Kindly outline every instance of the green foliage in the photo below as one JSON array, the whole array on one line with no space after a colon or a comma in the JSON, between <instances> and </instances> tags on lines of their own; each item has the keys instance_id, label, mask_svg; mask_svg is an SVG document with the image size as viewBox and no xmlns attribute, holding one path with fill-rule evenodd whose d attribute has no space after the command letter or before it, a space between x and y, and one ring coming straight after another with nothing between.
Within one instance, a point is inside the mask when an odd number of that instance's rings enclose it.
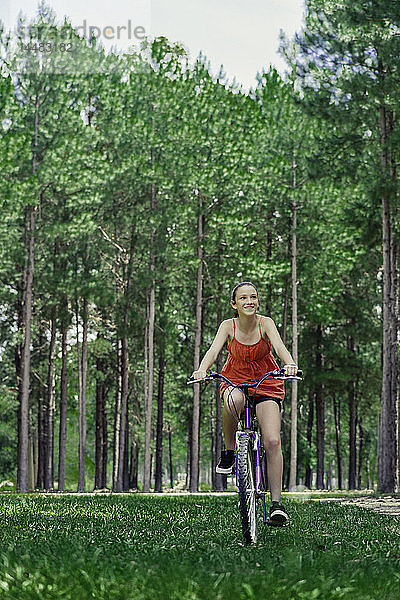
<instances>
[{"instance_id":1,"label":"green foliage","mask_svg":"<svg viewBox=\"0 0 400 600\"><path fill-rule=\"evenodd\" d=\"M354 32L355 13L349 11L341 21L339 7L317 1L309 3L308 30L314 49L323 47L326 59L329 50L325 37L328 11L332 11L339 35L331 40L335 65L320 71L313 55L284 81L273 68L259 74L258 86L247 95L211 74L206 58L200 55L192 67L184 49L162 37L146 43L138 50L119 57L78 39L77 62L60 75L61 57L47 57L41 69L37 59L9 51L0 83L1 136L0 229L0 364L3 414L7 417L0 431L2 448L0 473L11 478L15 471L17 382L16 361L21 345L22 276L26 255L24 238L25 208L31 205L37 208L31 384L31 432L34 437L38 427L37 407L46 395L50 318L68 329L68 386L67 487L74 487L77 459L76 399L78 394L76 332L85 302L89 311L88 437L87 444L88 486L93 476L96 381L106 381L109 451L108 474L111 478L114 404L118 386L117 345L125 334L129 341L129 432L140 445L143 435L144 336L148 315L148 288L156 282L156 360L165 347L165 421L172 428L173 471L185 473L188 427L191 416L191 390L184 384L193 367L197 257L197 220L200 212L204 218L204 284L203 351L212 340L220 319L231 317L230 290L238 280L251 279L258 287L264 312L272 315L281 331L290 311L290 284L290 221L292 202L298 206L298 247L300 358L306 377L300 388L300 419L299 460L302 471L315 454L315 444L309 450L305 436L309 398L314 396L316 383L322 383L328 408L334 395L341 403L345 421L347 385L356 377L360 411L365 412L366 441L363 458L363 482L368 461L373 464L379 395L380 316L379 312L380 266L376 202L382 181L377 176L376 100L380 93L371 74L376 66L362 53L363 68L343 68L335 63L345 56L348 65L361 65L360 50L369 39L371 22L362 6L363 27L355 43L347 33ZM209 391L202 397L201 456L203 470L210 467L210 424L215 406ZM74 35L69 25L55 26L51 16L41 16L31 35ZM316 371L316 326L323 325L324 369ZM327 409L328 460L335 463L332 409ZM59 424L60 339L56 345L56 432ZM356 341L355 357L346 349L349 335ZM105 360L104 373L95 368L99 355ZM345 456L348 439L347 426L341 438ZM363 174L372 164L375 170L367 181ZM388 51L393 37L379 47ZM306 37L296 51L306 50ZM397 132L389 141L395 148ZM354 86L354 104L348 95ZM285 333L290 347L290 326ZM383 36L379 22L373 26ZM333 102L322 110L326 98ZM374 91L366 98L366 86Z\"/></svg>"}]
</instances>

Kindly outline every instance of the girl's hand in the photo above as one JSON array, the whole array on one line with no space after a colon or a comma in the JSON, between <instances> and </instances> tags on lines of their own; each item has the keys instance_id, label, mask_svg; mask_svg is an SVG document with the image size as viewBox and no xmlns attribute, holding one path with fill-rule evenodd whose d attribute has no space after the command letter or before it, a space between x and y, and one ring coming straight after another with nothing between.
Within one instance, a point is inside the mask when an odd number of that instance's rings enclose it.
<instances>
[{"instance_id":1,"label":"girl's hand","mask_svg":"<svg viewBox=\"0 0 400 600\"><path fill-rule=\"evenodd\" d=\"M285 374L288 376L295 376L297 375L298 367L296 364L288 364L284 365Z\"/></svg>"},{"instance_id":2,"label":"girl's hand","mask_svg":"<svg viewBox=\"0 0 400 600\"><path fill-rule=\"evenodd\" d=\"M208 373L204 370L197 370L192 373L192 376L194 380L204 380L207 374Z\"/></svg>"}]
</instances>

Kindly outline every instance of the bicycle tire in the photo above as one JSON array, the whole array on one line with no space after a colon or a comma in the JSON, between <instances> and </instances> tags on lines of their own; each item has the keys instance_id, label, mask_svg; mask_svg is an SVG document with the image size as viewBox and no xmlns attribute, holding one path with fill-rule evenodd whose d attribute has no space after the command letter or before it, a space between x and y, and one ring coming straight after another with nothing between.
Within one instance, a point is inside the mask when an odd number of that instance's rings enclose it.
<instances>
[{"instance_id":1,"label":"bicycle tire","mask_svg":"<svg viewBox=\"0 0 400 600\"><path fill-rule=\"evenodd\" d=\"M257 541L258 529L258 501L256 489L255 452L253 449L253 437L245 431L240 437L238 441L237 456L237 467L238 471L237 475L238 483L239 508L243 535L247 544L255 543Z\"/></svg>"}]
</instances>

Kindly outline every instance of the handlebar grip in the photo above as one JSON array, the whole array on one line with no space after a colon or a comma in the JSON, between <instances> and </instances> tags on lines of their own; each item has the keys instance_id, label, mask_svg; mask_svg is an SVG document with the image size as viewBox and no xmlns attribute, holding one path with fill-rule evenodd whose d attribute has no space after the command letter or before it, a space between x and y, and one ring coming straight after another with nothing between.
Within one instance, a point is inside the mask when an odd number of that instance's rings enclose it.
<instances>
[{"instance_id":1,"label":"handlebar grip","mask_svg":"<svg viewBox=\"0 0 400 600\"><path fill-rule=\"evenodd\" d=\"M208 377L204 379L195 379L192 377L191 377L187 380L186 384L189 385L196 383L201 383L206 381L206 382L210 380Z\"/></svg>"}]
</instances>

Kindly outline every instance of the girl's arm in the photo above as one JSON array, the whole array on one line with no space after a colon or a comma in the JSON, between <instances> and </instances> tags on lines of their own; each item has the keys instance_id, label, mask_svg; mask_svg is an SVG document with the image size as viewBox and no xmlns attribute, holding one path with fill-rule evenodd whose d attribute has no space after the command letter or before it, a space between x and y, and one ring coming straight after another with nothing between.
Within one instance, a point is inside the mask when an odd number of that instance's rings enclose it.
<instances>
[{"instance_id":1,"label":"girl's arm","mask_svg":"<svg viewBox=\"0 0 400 600\"><path fill-rule=\"evenodd\" d=\"M292 356L284 344L282 340L274 322L271 318L267 317L262 317L262 329L265 333L269 339L276 353L281 360L284 366L287 375L296 375L298 368Z\"/></svg>"},{"instance_id":2,"label":"girl's arm","mask_svg":"<svg viewBox=\"0 0 400 600\"><path fill-rule=\"evenodd\" d=\"M197 370L193 371L192 377L195 379L203 379L206 377L207 371L216 360L226 341L230 333L230 328L231 320L226 320L221 323L218 330L213 342L208 350L204 356Z\"/></svg>"}]
</instances>

